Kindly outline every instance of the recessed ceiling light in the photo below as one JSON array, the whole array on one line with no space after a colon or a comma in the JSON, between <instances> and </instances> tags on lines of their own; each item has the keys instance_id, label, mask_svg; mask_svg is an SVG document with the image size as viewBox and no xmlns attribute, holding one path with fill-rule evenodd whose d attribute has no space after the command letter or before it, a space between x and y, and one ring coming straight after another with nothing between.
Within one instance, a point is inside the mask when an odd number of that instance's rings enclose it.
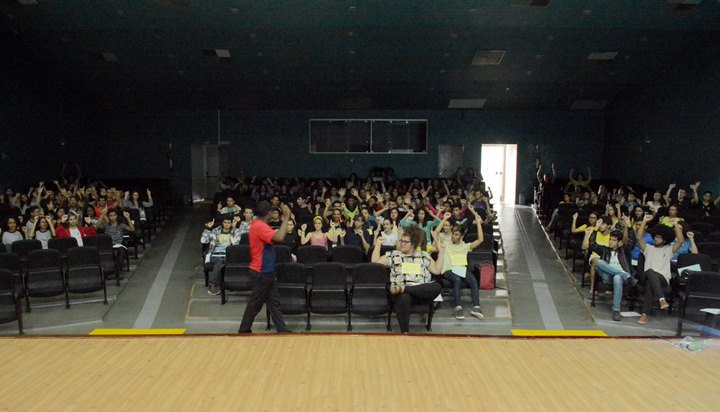
<instances>
[{"instance_id":1,"label":"recessed ceiling light","mask_svg":"<svg viewBox=\"0 0 720 412\"><path fill-rule=\"evenodd\" d=\"M257 57L263 57L263 53L262 52L258 52L257 55Z\"/></svg>"},{"instance_id":2,"label":"recessed ceiling light","mask_svg":"<svg viewBox=\"0 0 720 412\"><path fill-rule=\"evenodd\" d=\"M477 12L477 9L473 8L469 8L471 9L468 9L468 12L472 14Z\"/></svg>"},{"instance_id":3,"label":"recessed ceiling light","mask_svg":"<svg viewBox=\"0 0 720 412\"><path fill-rule=\"evenodd\" d=\"M550 41L554 40L554 36L552 35L548 35L544 38L549 41Z\"/></svg>"},{"instance_id":4,"label":"recessed ceiling light","mask_svg":"<svg viewBox=\"0 0 720 412\"><path fill-rule=\"evenodd\" d=\"M254 33L251 33L250 36L251 39L255 40L257 37L258 36Z\"/></svg>"},{"instance_id":5,"label":"recessed ceiling light","mask_svg":"<svg viewBox=\"0 0 720 412\"><path fill-rule=\"evenodd\" d=\"M533 57L537 60L540 60L544 58L545 57L541 54L537 54Z\"/></svg>"},{"instance_id":6,"label":"recessed ceiling light","mask_svg":"<svg viewBox=\"0 0 720 412\"><path fill-rule=\"evenodd\" d=\"M590 15L592 12L592 10L588 9L582 11L583 15Z\"/></svg>"},{"instance_id":7,"label":"recessed ceiling light","mask_svg":"<svg viewBox=\"0 0 720 412\"><path fill-rule=\"evenodd\" d=\"M349 6L348 10L352 12L355 12L357 9L357 7L353 5L354 6Z\"/></svg>"},{"instance_id":8,"label":"recessed ceiling light","mask_svg":"<svg viewBox=\"0 0 720 412\"><path fill-rule=\"evenodd\" d=\"M355 50L351 50L353 49L349 50L348 52L350 55L354 55L355 54Z\"/></svg>"},{"instance_id":9,"label":"recessed ceiling light","mask_svg":"<svg viewBox=\"0 0 720 412\"><path fill-rule=\"evenodd\" d=\"M119 62L119 60L116 54L114 53L108 52L104 52L102 53L101 54L103 59L107 62Z\"/></svg>"},{"instance_id":10,"label":"recessed ceiling light","mask_svg":"<svg viewBox=\"0 0 720 412\"><path fill-rule=\"evenodd\" d=\"M230 58L231 56L229 50L225 49L217 49L215 50L217 57L224 58Z\"/></svg>"},{"instance_id":11,"label":"recessed ceiling light","mask_svg":"<svg viewBox=\"0 0 720 412\"><path fill-rule=\"evenodd\" d=\"M528 75L532 75L533 72L531 70L527 70L529 71L526 71L527 76Z\"/></svg>"},{"instance_id":12,"label":"recessed ceiling light","mask_svg":"<svg viewBox=\"0 0 720 412\"><path fill-rule=\"evenodd\" d=\"M350 37L353 37L354 36L354 32L352 31L350 31L346 34Z\"/></svg>"},{"instance_id":13,"label":"recessed ceiling light","mask_svg":"<svg viewBox=\"0 0 720 412\"><path fill-rule=\"evenodd\" d=\"M511 90L509 87L506 87L505 90L507 92Z\"/></svg>"},{"instance_id":14,"label":"recessed ceiling light","mask_svg":"<svg viewBox=\"0 0 720 412\"><path fill-rule=\"evenodd\" d=\"M458 38L458 33L454 32L452 32L451 34L450 32L450 37L453 38Z\"/></svg>"},{"instance_id":15,"label":"recessed ceiling light","mask_svg":"<svg viewBox=\"0 0 720 412\"><path fill-rule=\"evenodd\" d=\"M234 8L230 8L231 15L232 14L238 14L240 9L232 7Z\"/></svg>"},{"instance_id":16,"label":"recessed ceiling light","mask_svg":"<svg viewBox=\"0 0 720 412\"><path fill-rule=\"evenodd\" d=\"M446 73L446 69L441 69L440 72L442 74Z\"/></svg>"}]
</instances>

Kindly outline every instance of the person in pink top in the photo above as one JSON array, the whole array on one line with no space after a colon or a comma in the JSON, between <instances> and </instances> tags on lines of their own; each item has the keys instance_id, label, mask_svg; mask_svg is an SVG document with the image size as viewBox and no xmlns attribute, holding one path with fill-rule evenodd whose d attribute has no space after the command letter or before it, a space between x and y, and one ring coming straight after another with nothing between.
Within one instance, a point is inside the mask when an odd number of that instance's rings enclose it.
<instances>
[{"instance_id":1,"label":"person in pink top","mask_svg":"<svg viewBox=\"0 0 720 412\"><path fill-rule=\"evenodd\" d=\"M250 260L249 271L254 283L238 333L251 333L252 324L264 303L269 310L278 333L286 333L290 332L285 323L281 313L275 268L275 252L273 243L281 243L286 235L288 222L290 218L290 210L284 203L282 207L282 222L280 227L277 231L272 229L267 223L270 218L271 204L267 201L260 201L256 209L257 219L252 222L249 232Z\"/></svg>"},{"instance_id":2,"label":"person in pink top","mask_svg":"<svg viewBox=\"0 0 720 412\"><path fill-rule=\"evenodd\" d=\"M338 239L338 231L335 225L335 222L330 222L331 229L327 232L323 232L323 220L321 216L316 216L313 221L314 229L312 232L306 232L307 226L306 224L302 224L298 232L301 244L305 245L309 244L315 246L321 246L328 250L329 248L329 242L337 243Z\"/></svg>"}]
</instances>

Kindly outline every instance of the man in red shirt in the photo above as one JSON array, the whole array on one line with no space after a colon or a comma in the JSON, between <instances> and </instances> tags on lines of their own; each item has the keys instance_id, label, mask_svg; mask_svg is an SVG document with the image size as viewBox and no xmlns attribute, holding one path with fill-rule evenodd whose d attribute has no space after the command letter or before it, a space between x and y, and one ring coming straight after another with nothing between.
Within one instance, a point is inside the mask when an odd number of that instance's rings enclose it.
<instances>
[{"instance_id":1,"label":"man in red shirt","mask_svg":"<svg viewBox=\"0 0 720 412\"><path fill-rule=\"evenodd\" d=\"M251 333L251 328L254 320L264 303L269 310L278 333L285 333L289 332L279 308L280 304L276 282L275 263L275 253L273 243L281 243L287 233L287 224L290 218L290 209L282 203L282 223L277 231L273 230L268 224L272 207L268 201L260 201L256 209L257 219L251 223L249 233L249 241L251 262L249 266L250 275L254 278L252 291L239 329L239 333Z\"/></svg>"}]
</instances>

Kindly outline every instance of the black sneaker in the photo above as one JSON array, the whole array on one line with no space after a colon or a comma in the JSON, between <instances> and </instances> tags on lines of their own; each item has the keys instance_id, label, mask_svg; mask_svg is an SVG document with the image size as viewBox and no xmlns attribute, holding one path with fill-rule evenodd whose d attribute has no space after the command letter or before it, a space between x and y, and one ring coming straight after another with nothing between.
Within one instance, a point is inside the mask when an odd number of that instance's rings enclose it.
<instances>
[{"instance_id":1,"label":"black sneaker","mask_svg":"<svg viewBox=\"0 0 720 412\"><path fill-rule=\"evenodd\" d=\"M456 307L454 311L455 317L458 320L462 320L466 317L464 317L463 309L460 307Z\"/></svg>"},{"instance_id":2,"label":"black sneaker","mask_svg":"<svg viewBox=\"0 0 720 412\"><path fill-rule=\"evenodd\" d=\"M628 280L628 282L631 287L635 287L637 285L638 281L638 279L633 276L630 276Z\"/></svg>"},{"instance_id":3,"label":"black sneaker","mask_svg":"<svg viewBox=\"0 0 720 412\"><path fill-rule=\"evenodd\" d=\"M619 310L614 310L613 313L613 320L616 321L621 321L622 319L622 317Z\"/></svg>"},{"instance_id":4,"label":"black sneaker","mask_svg":"<svg viewBox=\"0 0 720 412\"><path fill-rule=\"evenodd\" d=\"M211 284L208 290L208 294L213 295L215 296L220 294L221 293L220 289L217 285L213 284Z\"/></svg>"}]
</instances>

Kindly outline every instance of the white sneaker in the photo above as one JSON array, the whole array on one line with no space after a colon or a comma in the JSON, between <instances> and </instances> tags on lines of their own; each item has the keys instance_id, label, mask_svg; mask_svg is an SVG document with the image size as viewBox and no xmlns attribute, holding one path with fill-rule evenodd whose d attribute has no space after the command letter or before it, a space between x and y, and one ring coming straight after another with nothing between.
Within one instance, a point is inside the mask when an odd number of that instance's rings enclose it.
<instances>
[{"instance_id":1,"label":"white sneaker","mask_svg":"<svg viewBox=\"0 0 720 412\"><path fill-rule=\"evenodd\" d=\"M470 312L472 316L474 316L479 319L483 319L484 317L483 313L481 312L481 308L478 306L476 306L472 308L471 312Z\"/></svg>"}]
</instances>

